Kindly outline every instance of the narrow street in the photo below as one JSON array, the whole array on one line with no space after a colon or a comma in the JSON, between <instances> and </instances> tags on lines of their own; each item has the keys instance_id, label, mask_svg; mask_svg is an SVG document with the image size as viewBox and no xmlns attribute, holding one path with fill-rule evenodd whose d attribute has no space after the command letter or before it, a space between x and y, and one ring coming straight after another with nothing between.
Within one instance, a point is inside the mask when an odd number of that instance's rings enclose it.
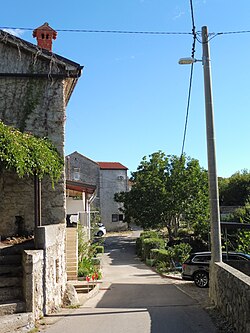
<instances>
[{"instance_id":1,"label":"narrow street","mask_svg":"<svg viewBox=\"0 0 250 333\"><path fill-rule=\"evenodd\" d=\"M79 308L71 312L50 326L44 327L43 332L50 333L78 333L82 332L93 333L191 333L212 333L217 331L208 315L195 300L177 288L171 279L161 277L146 266L135 256L135 234L130 236L119 236L107 237L105 240L105 254L102 261L103 281L97 294L92 298L88 300ZM56 318L57 314L50 316Z\"/></svg>"}]
</instances>

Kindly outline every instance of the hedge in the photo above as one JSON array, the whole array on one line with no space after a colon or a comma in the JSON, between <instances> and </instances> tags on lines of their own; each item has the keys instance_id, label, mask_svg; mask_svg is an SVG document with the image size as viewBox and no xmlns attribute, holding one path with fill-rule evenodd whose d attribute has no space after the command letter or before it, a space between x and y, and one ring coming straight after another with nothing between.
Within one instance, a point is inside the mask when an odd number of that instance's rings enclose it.
<instances>
[{"instance_id":1,"label":"hedge","mask_svg":"<svg viewBox=\"0 0 250 333\"><path fill-rule=\"evenodd\" d=\"M163 239L157 238L144 238L146 239L142 239L142 256L143 260L149 259L150 257L150 250L153 249L163 249L165 245L165 241Z\"/></svg>"},{"instance_id":2,"label":"hedge","mask_svg":"<svg viewBox=\"0 0 250 333\"><path fill-rule=\"evenodd\" d=\"M142 247L143 247L142 243L144 239L151 238L159 238L159 232L150 230L148 231L144 231L141 233L139 238L137 238L136 243L136 253L140 258L142 255Z\"/></svg>"}]
</instances>

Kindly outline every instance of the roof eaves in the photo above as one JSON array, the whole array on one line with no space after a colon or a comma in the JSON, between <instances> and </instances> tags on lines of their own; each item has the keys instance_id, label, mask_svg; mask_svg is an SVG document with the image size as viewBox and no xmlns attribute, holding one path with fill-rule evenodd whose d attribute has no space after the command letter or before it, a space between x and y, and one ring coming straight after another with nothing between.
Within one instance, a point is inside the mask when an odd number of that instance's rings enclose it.
<instances>
[{"instance_id":1,"label":"roof eaves","mask_svg":"<svg viewBox=\"0 0 250 333\"><path fill-rule=\"evenodd\" d=\"M53 60L62 65L68 65L65 70L76 70L81 71L83 67L79 64L71 60L42 48L36 45L22 39L2 30L0 30L0 42L7 43L11 44L23 49L27 52L36 53L37 56L40 57L50 60L53 58Z\"/></svg>"}]
</instances>

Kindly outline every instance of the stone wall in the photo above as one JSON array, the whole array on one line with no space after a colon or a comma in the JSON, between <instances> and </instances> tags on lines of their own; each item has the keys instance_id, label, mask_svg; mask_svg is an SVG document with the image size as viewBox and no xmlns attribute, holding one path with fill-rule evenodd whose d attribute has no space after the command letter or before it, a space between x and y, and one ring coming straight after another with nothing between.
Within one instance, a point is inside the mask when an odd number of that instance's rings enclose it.
<instances>
[{"instance_id":1,"label":"stone wall","mask_svg":"<svg viewBox=\"0 0 250 333\"><path fill-rule=\"evenodd\" d=\"M49 225L51 226L38 227L36 235L36 247L42 248L38 250L29 250L24 252L23 259L24 281L24 295L26 303L27 311L33 312L35 319L39 319L42 316L54 312L61 306L66 286L65 253L65 229L64 225Z\"/></svg>"},{"instance_id":2,"label":"stone wall","mask_svg":"<svg viewBox=\"0 0 250 333\"><path fill-rule=\"evenodd\" d=\"M249 318L250 310L250 277L224 263L216 263L210 267L210 289L209 291L211 299L215 305L224 315L232 325L235 328L236 332L243 333L250 333L250 316Z\"/></svg>"},{"instance_id":3,"label":"stone wall","mask_svg":"<svg viewBox=\"0 0 250 333\"><path fill-rule=\"evenodd\" d=\"M43 310L44 306L44 295L43 290L44 284L43 286L44 281L43 277L44 269L44 254L43 250L25 250L23 256L23 268L24 276L23 281L24 297L26 304L26 312L32 312L35 320L41 318L44 314Z\"/></svg>"},{"instance_id":4,"label":"stone wall","mask_svg":"<svg viewBox=\"0 0 250 333\"><path fill-rule=\"evenodd\" d=\"M53 56L45 58L41 56L41 51L31 52L25 49L26 45L18 40L19 46L9 42L7 36L5 40L0 40L0 72L8 75L0 79L0 119L7 125L13 126L23 131L29 132L40 137L47 137L51 140L58 150L62 157L64 156L64 145L65 137L64 133L66 101L65 96L67 88L65 80L61 78L57 79L49 76L49 73L63 73L64 69ZM12 172L0 169L0 237L5 237L12 236L16 234L18 227L17 220L22 221L22 226L25 233L31 233L34 229L34 189L32 177L20 179ZM53 224L65 222L65 212L64 175L62 171L62 176L60 181L53 190L49 178L44 178L42 182L42 224ZM30 73L35 77L18 77L8 76L9 72L11 74ZM42 77L35 76L47 72L48 76Z\"/></svg>"}]
</instances>

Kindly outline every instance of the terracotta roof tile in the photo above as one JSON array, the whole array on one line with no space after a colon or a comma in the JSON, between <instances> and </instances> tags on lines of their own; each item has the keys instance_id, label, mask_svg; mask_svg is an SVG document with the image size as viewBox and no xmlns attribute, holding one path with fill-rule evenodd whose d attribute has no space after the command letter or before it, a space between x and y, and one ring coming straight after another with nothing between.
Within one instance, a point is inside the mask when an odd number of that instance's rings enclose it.
<instances>
[{"instance_id":1,"label":"terracotta roof tile","mask_svg":"<svg viewBox=\"0 0 250 333\"><path fill-rule=\"evenodd\" d=\"M128 168L120 163L118 162L97 162L97 163L100 167L100 169L115 170L128 170Z\"/></svg>"}]
</instances>

